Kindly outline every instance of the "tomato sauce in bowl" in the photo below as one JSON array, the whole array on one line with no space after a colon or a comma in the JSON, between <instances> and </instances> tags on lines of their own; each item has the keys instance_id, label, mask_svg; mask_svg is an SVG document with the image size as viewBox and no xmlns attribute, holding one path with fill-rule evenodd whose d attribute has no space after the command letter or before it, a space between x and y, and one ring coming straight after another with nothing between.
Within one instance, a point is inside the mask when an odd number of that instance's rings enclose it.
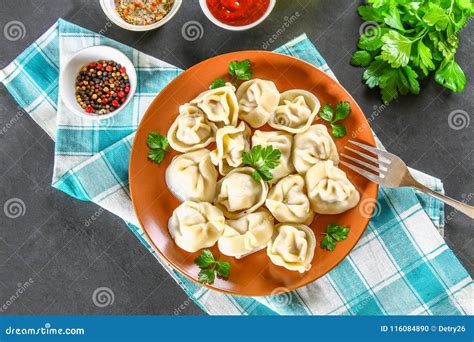
<instances>
[{"instance_id":1,"label":"tomato sauce in bowl","mask_svg":"<svg viewBox=\"0 0 474 342\"><path fill-rule=\"evenodd\" d=\"M210 12L216 19L225 24L233 26L245 26L255 22L264 16L270 4L270 0L206 0L207 6Z\"/></svg>"}]
</instances>

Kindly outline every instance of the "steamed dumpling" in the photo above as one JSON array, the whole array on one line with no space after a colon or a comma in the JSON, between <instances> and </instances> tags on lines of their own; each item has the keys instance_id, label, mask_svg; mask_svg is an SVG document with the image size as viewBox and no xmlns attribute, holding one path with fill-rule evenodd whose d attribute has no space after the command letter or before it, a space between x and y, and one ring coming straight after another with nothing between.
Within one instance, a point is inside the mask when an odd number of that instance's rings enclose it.
<instances>
[{"instance_id":1,"label":"steamed dumpling","mask_svg":"<svg viewBox=\"0 0 474 342\"><path fill-rule=\"evenodd\" d=\"M271 170L273 178L269 183L276 183L280 179L292 173L294 169L291 159L291 153L293 141L293 136L285 132L279 131L264 131L256 130L252 138L252 146L260 145L264 147L271 145L275 148L281 150L280 164L275 168Z\"/></svg>"},{"instance_id":2,"label":"steamed dumpling","mask_svg":"<svg viewBox=\"0 0 474 342\"><path fill-rule=\"evenodd\" d=\"M279 266L283 266L289 270L296 271L303 273L311 268L311 263L313 259L316 245L316 239L313 231L307 226L302 224L282 223L275 227L275 232L267 247L267 253L273 263Z\"/></svg>"},{"instance_id":3,"label":"steamed dumpling","mask_svg":"<svg viewBox=\"0 0 474 342\"><path fill-rule=\"evenodd\" d=\"M316 116L320 108L320 103L316 96L309 92L304 90L294 89L296 90L289 90L281 94L279 105L269 120L269 125L274 128L279 130L283 130L293 134L302 132L309 128Z\"/></svg>"},{"instance_id":4,"label":"steamed dumpling","mask_svg":"<svg viewBox=\"0 0 474 342\"><path fill-rule=\"evenodd\" d=\"M218 241L218 248L222 254L239 258L250 254L266 247L273 234L274 228L274 220L270 213L265 209L260 209L257 211L246 215L236 220L226 220L224 232Z\"/></svg>"},{"instance_id":5,"label":"steamed dumpling","mask_svg":"<svg viewBox=\"0 0 474 342\"><path fill-rule=\"evenodd\" d=\"M254 171L252 167L241 167L233 170L217 183L216 200L215 198L214 204L223 211L225 216L228 218L234 219L239 218L258 209L264 202L267 196L268 190L268 185L262 179L257 183L251 176Z\"/></svg>"},{"instance_id":6,"label":"steamed dumpling","mask_svg":"<svg viewBox=\"0 0 474 342\"><path fill-rule=\"evenodd\" d=\"M317 213L322 214L339 214L356 206L359 201L360 197L359 193L354 186L348 179L345 172L335 166L331 160L318 163L307 171L305 179L306 185L312 209Z\"/></svg>"},{"instance_id":7,"label":"steamed dumpling","mask_svg":"<svg viewBox=\"0 0 474 342\"><path fill-rule=\"evenodd\" d=\"M234 168L239 167L242 163L242 154L250 149L249 139L251 134L251 130L244 122L240 122L239 126L236 127L232 126L226 126L219 129L216 135L216 149L211 152L210 157L214 165L218 165L220 174L224 175Z\"/></svg>"},{"instance_id":8,"label":"steamed dumpling","mask_svg":"<svg viewBox=\"0 0 474 342\"><path fill-rule=\"evenodd\" d=\"M281 222L286 222L310 224L314 217L314 213L311 209L310 202L306 194L305 182L302 176L298 175L289 175L278 182L269 192L266 202L266 206L277 220Z\"/></svg>"},{"instance_id":9,"label":"steamed dumpling","mask_svg":"<svg viewBox=\"0 0 474 342\"><path fill-rule=\"evenodd\" d=\"M179 107L180 113L171 126L168 132L167 136L169 143L174 150L181 152L187 152L205 147L215 140L214 136L217 130L217 126L213 122L209 121L203 111L201 111L197 106L186 104Z\"/></svg>"},{"instance_id":10,"label":"steamed dumpling","mask_svg":"<svg viewBox=\"0 0 474 342\"><path fill-rule=\"evenodd\" d=\"M239 118L247 122L251 127L256 128L265 125L275 110L279 103L280 94L274 83L270 81L258 79L254 79L242 83L236 93L239 105Z\"/></svg>"},{"instance_id":11,"label":"steamed dumpling","mask_svg":"<svg viewBox=\"0 0 474 342\"><path fill-rule=\"evenodd\" d=\"M212 202L215 196L218 173L215 167L212 163L209 156L210 152L206 149L202 149L187 153L174 157L167 169L165 179L168 187L173 194L182 201L191 200L191 201Z\"/></svg>"},{"instance_id":12,"label":"steamed dumpling","mask_svg":"<svg viewBox=\"0 0 474 342\"><path fill-rule=\"evenodd\" d=\"M237 98L235 94L235 88L230 83L226 83L226 86L214 89L207 90L199 95L193 100L192 99L191 104L196 105L207 115L208 119L221 125L230 125L235 126L237 123L239 108Z\"/></svg>"},{"instance_id":13,"label":"steamed dumpling","mask_svg":"<svg viewBox=\"0 0 474 342\"><path fill-rule=\"evenodd\" d=\"M189 252L194 252L200 249L213 246L223 233L225 225L225 219L221 210L207 202L200 202L186 201L176 208L168 222L168 228L171 235L177 245L181 248Z\"/></svg>"},{"instance_id":14,"label":"steamed dumpling","mask_svg":"<svg viewBox=\"0 0 474 342\"><path fill-rule=\"evenodd\" d=\"M294 136L293 151L292 156L293 160L293 164L299 174L304 175L312 166L321 161L332 160L336 166L339 162L339 158L336 146L325 125L320 124L313 125L307 130Z\"/></svg>"}]
</instances>

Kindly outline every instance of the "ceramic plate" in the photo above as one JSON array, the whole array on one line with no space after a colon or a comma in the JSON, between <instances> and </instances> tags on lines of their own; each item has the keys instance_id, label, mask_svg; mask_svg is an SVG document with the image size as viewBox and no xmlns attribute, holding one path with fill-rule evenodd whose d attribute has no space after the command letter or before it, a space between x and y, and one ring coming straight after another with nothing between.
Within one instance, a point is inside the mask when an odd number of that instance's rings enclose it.
<instances>
[{"instance_id":1,"label":"ceramic plate","mask_svg":"<svg viewBox=\"0 0 474 342\"><path fill-rule=\"evenodd\" d=\"M345 89L333 79L317 68L299 59L275 53L263 51L243 51L218 56L199 63L183 73L170 83L152 102L140 123L133 145L130 163L130 188L135 212L147 236L158 252L175 268L190 279L197 281L198 268L193 261L200 253L189 253L179 248L172 239L168 231L167 222L173 211L180 203L167 188L165 181L165 170L177 152L168 153L162 163L158 165L147 159L147 136L150 131L156 131L166 136L167 131L177 116L179 105L186 103L208 88L214 79L225 76L230 61L248 59L252 62L253 78L272 80L281 92L290 89L304 89L316 95L323 105L327 103L334 105L340 101L349 101L352 109L350 117L344 121L348 132L346 137L334 140L340 153L348 139L355 139L375 147L374 139L368 123L359 106ZM361 200L355 208L338 215L316 215L311 227L314 231L317 239L317 245L311 269L303 274L274 265L269 259L265 249L239 260L224 255L222 259L231 261L231 275L227 280L217 279L209 288L228 293L239 295L263 296L296 289L316 280L327 273L345 258L354 247L364 232L371 216L377 193L377 185L366 180L345 167L340 165L361 194ZM338 243L336 249L331 252L321 249L319 245L328 223L335 223L349 225L351 229L347 239ZM219 253L216 245L212 249L215 256ZM323 123L322 119L317 119L314 123Z\"/></svg>"}]
</instances>

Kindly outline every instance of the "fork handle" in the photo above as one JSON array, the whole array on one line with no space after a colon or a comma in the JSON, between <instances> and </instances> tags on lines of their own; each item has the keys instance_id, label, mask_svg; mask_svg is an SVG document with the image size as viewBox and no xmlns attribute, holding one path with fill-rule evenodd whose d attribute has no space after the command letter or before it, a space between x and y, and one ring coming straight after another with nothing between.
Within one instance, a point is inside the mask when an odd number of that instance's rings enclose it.
<instances>
[{"instance_id":1,"label":"fork handle","mask_svg":"<svg viewBox=\"0 0 474 342\"><path fill-rule=\"evenodd\" d=\"M428 194L441 201L447 204L457 210L465 214L471 218L474 218L474 207L462 202L456 200L442 194L434 191L425 186L418 182L413 179L410 185L423 192Z\"/></svg>"}]
</instances>

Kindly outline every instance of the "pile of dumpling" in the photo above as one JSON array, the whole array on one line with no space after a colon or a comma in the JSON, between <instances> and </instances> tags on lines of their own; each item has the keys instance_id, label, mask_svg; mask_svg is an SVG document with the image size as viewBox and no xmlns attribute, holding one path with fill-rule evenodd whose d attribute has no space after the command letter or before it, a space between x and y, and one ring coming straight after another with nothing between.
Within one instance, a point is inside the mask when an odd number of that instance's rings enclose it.
<instances>
[{"instance_id":1,"label":"pile of dumpling","mask_svg":"<svg viewBox=\"0 0 474 342\"><path fill-rule=\"evenodd\" d=\"M220 252L225 255L241 258L265 248L269 257L274 264L302 273L310 269L316 245L316 238L310 226L315 214L337 214L354 207L359 201L359 194L344 172L337 167L339 159L335 144L324 125L312 124L320 108L319 100L310 92L297 89L280 93L272 80L253 79L242 83L237 90L229 83L222 87L205 91L188 103L179 107L179 114L166 135L172 148L184 154L174 157L166 171L166 180L169 190L183 202L174 211L168 223L169 232L177 245L190 253L213 246L217 242ZM257 145L266 146L271 145L281 151L280 165L272 170L273 179L268 183L263 180L257 181L252 178L253 168L242 165L242 154ZM266 124L272 127L273 131L257 130ZM206 147L214 141L216 148L210 152Z\"/></svg>"}]
</instances>

